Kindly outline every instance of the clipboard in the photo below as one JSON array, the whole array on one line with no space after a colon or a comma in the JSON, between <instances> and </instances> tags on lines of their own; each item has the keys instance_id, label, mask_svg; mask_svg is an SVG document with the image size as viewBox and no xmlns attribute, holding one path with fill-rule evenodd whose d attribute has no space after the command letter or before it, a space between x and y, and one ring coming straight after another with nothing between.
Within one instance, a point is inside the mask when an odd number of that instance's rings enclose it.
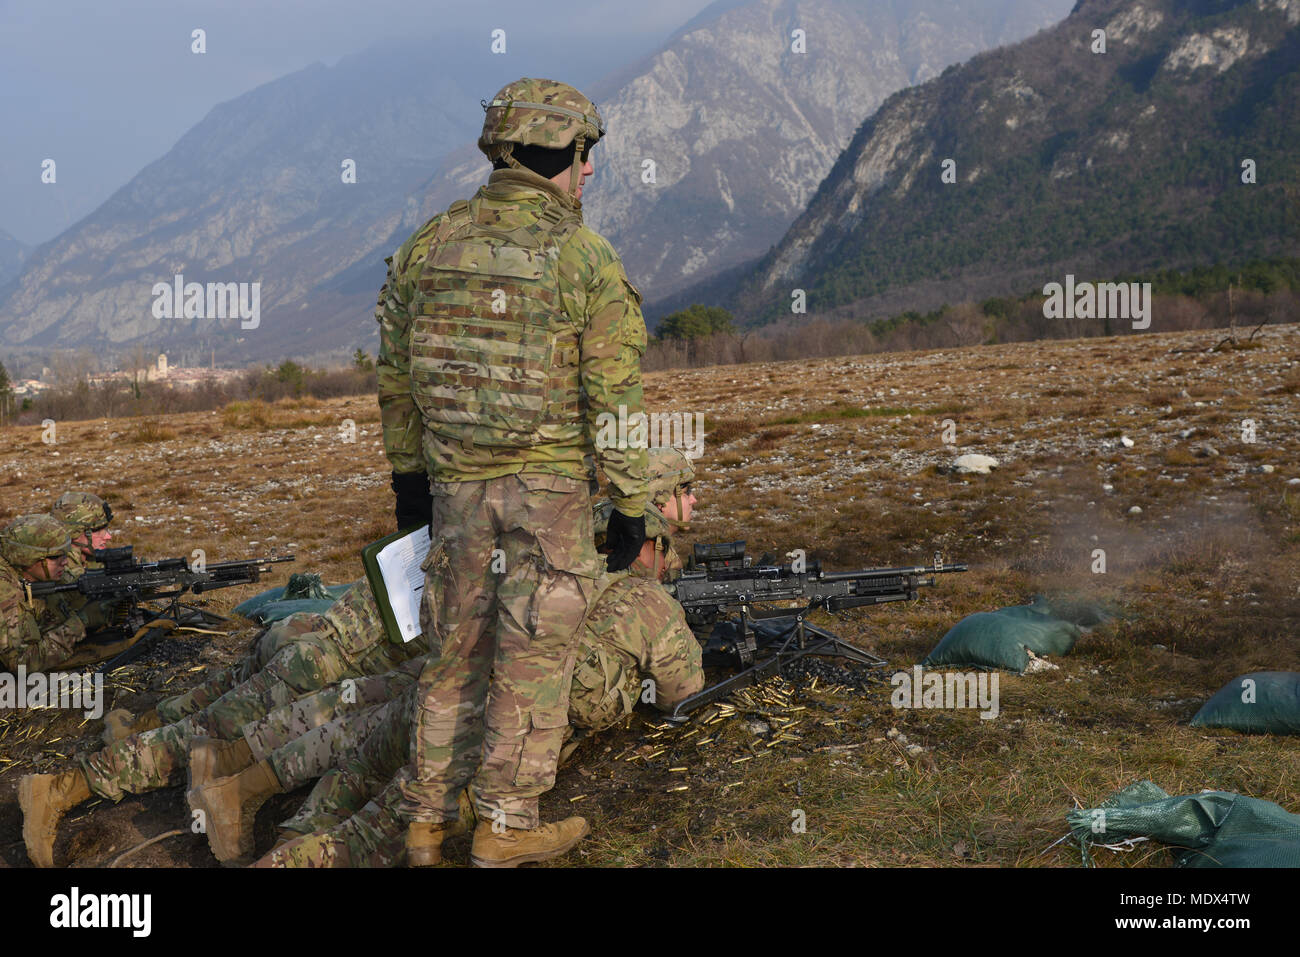
<instances>
[{"instance_id":1,"label":"clipboard","mask_svg":"<svg viewBox=\"0 0 1300 957\"><path fill-rule=\"evenodd\" d=\"M423 573L419 571L431 543L428 525L421 525L390 534L364 547L361 551L362 564L390 641L401 644L420 636L419 609L423 588ZM395 567L393 561L399 562L401 567ZM385 564L389 569L386 577Z\"/></svg>"}]
</instances>

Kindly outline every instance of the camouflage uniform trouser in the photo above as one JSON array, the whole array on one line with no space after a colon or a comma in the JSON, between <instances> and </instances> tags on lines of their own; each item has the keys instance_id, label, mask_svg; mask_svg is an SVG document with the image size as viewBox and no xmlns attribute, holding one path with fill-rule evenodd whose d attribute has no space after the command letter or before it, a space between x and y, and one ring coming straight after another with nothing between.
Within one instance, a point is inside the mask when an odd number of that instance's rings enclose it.
<instances>
[{"instance_id":1,"label":"camouflage uniform trouser","mask_svg":"<svg viewBox=\"0 0 1300 957\"><path fill-rule=\"evenodd\" d=\"M381 722L386 712L385 705L375 705L358 711L353 711L295 737L290 741L265 755L284 791L292 790L318 778L356 751Z\"/></svg>"},{"instance_id":2,"label":"camouflage uniform trouser","mask_svg":"<svg viewBox=\"0 0 1300 957\"><path fill-rule=\"evenodd\" d=\"M298 699L269 713L264 717L244 726L242 733L256 761L268 758L271 753L302 736L324 727L345 722L355 715L391 703L394 698L415 686L421 662L417 659L394 671L344 681Z\"/></svg>"},{"instance_id":3,"label":"camouflage uniform trouser","mask_svg":"<svg viewBox=\"0 0 1300 957\"><path fill-rule=\"evenodd\" d=\"M385 708L386 713L354 756L325 774L295 817L281 824L281 830L297 831L304 836L270 852L268 863L283 868L394 867L403 864L408 821L403 806L403 789L409 785L414 769L401 765L406 756L414 695L406 694ZM589 733L604 729L594 728Z\"/></svg>"},{"instance_id":4,"label":"camouflage uniform trouser","mask_svg":"<svg viewBox=\"0 0 1300 957\"><path fill-rule=\"evenodd\" d=\"M407 822L403 809L403 790L410 784L412 769L407 767L400 770L393 781L377 799L370 801L348 818L323 830L308 834L272 851L266 860L274 867L392 867L400 865L405 857L405 841Z\"/></svg>"},{"instance_id":5,"label":"camouflage uniform trouser","mask_svg":"<svg viewBox=\"0 0 1300 957\"><path fill-rule=\"evenodd\" d=\"M441 658L430 662L421 674L411 751L416 776L404 789L411 820L448 821L458 817L458 795L474 777L473 796L480 817L491 821L499 811L508 827L538 827L537 797L552 787L567 723L569 687L577 637L600 567L593 540L591 507L586 483L562 476L525 473L490 480L433 484L432 524L439 537L427 563L422 625L441 639ZM493 551L499 547L504 554L504 572L493 571ZM432 580L441 575L441 601Z\"/></svg>"},{"instance_id":6,"label":"camouflage uniform trouser","mask_svg":"<svg viewBox=\"0 0 1300 957\"><path fill-rule=\"evenodd\" d=\"M347 704L337 700L343 695L342 686L330 688L274 712L267 719L245 729L245 739L249 741L255 758L268 760L285 790L291 790L329 773L357 755L364 745L378 738L394 710L395 699L402 702L401 715L409 726L418 669L409 667L419 662L408 662L405 669L342 683L351 687ZM401 744L403 748L399 764L405 761L409 750L404 733ZM312 699L323 699L329 707L319 707Z\"/></svg>"},{"instance_id":7,"label":"camouflage uniform trouser","mask_svg":"<svg viewBox=\"0 0 1300 957\"><path fill-rule=\"evenodd\" d=\"M299 613L274 623L258 635L250 651L236 663L220 670L199 685L181 694L161 701L156 707L157 714L164 723L172 723L208 707L225 694L263 669L281 648L299 635L324 631L331 627L322 615L311 613Z\"/></svg>"},{"instance_id":8,"label":"camouflage uniform trouser","mask_svg":"<svg viewBox=\"0 0 1300 957\"><path fill-rule=\"evenodd\" d=\"M226 692L211 705L164 727L129 737L80 761L95 794L117 801L126 793L136 793L167 786L173 774L187 765L189 742L198 735L232 741L242 735L245 727L319 689L347 679L363 678L363 668L372 673L391 670L425 649L419 641L400 645L386 641L376 646L361 664L354 664L343 655L329 629L297 636L280 646L265 668ZM278 725L290 729L309 720L331 720L330 699L338 706L342 696L325 696L308 706L274 719L248 739L256 754L266 754L268 746L287 743L272 731ZM333 748L325 733L315 746ZM311 624L304 620L299 627Z\"/></svg>"},{"instance_id":9,"label":"camouflage uniform trouser","mask_svg":"<svg viewBox=\"0 0 1300 957\"><path fill-rule=\"evenodd\" d=\"M323 775L297 813L280 825L282 829L306 834L335 826L357 812L386 786L397 772L408 763L410 752L410 733L417 689L412 687L382 708L382 715L356 751Z\"/></svg>"}]
</instances>

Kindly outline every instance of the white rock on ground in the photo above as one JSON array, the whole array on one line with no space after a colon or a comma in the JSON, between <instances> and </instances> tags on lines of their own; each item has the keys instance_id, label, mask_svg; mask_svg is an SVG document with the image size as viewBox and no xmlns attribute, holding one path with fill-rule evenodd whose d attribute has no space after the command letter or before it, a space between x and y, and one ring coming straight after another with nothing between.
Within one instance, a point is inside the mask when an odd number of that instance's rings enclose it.
<instances>
[{"instance_id":1,"label":"white rock on ground","mask_svg":"<svg viewBox=\"0 0 1300 957\"><path fill-rule=\"evenodd\" d=\"M954 459L953 470L958 474L989 474L992 469L998 467L998 460L989 456L978 454L966 454Z\"/></svg>"}]
</instances>

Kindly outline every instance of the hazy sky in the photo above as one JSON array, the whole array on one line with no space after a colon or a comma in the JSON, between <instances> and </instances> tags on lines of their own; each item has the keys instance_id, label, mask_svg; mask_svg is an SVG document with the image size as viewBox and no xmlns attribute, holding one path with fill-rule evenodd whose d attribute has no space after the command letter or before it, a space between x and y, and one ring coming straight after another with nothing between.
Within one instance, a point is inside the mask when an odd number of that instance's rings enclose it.
<instances>
[{"instance_id":1,"label":"hazy sky","mask_svg":"<svg viewBox=\"0 0 1300 957\"><path fill-rule=\"evenodd\" d=\"M505 28L510 54L564 65L564 76L584 85L657 48L669 35L708 5L708 0L576 0L555 4L500 0L471 13L464 2L385 0L0 0L0 228L31 245L48 240L88 213L170 147L217 104L318 61L332 66L339 58L394 38L429 37L430 44L482 44L486 52L493 28ZM48 157L57 162L57 185L41 184L41 162ZM207 53L191 53L191 31L205 29Z\"/></svg>"}]
</instances>

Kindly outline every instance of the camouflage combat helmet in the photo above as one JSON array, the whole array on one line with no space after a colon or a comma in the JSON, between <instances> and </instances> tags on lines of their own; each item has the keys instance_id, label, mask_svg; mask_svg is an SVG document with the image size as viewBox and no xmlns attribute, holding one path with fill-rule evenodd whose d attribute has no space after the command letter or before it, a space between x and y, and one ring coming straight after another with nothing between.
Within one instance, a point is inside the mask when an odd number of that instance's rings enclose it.
<instances>
[{"instance_id":1,"label":"camouflage combat helmet","mask_svg":"<svg viewBox=\"0 0 1300 957\"><path fill-rule=\"evenodd\" d=\"M102 530L109 525L112 517L111 507L101 498L91 493L82 491L67 491L58 498L51 509L51 514L73 530L73 536Z\"/></svg>"},{"instance_id":2,"label":"camouflage combat helmet","mask_svg":"<svg viewBox=\"0 0 1300 957\"><path fill-rule=\"evenodd\" d=\"M41 559L68 556L71 547L68 529L62 522L48 514L32 514L17 517L0 531L0 555L15 569L25 569Z\"/></svg>"},{"instance_id":3,"label":"camouflage combat helmet","mask_svg":"<svg viewBox=\"0 0 1300 957\"><path fill-rule=\"evenodd\" d=\"M546 79L523 78L502 88L492 99L481 103L485 111L485 122L478 146L491 162L501 159L513 169L524 168L511 154L515 144L562 150L572 144L574 157L568 193L571 204L579 209L578 188L585 152L605 134L604 122L594 104L576 89L566 84Z\"/></svg>"},{"instance_id":4,"label":"camouflage combat helmet","mask_svg":"<svg viewBox=\"0 0 1300 957\"><path fill-rule=\"evenodd\" d=\"M656 507L661 508L672 498L679 488L694 481L695 471L690 459L681 451L672 447L653 447L648 450L648 463L647 472L649 499ZM684 513L684 508L677 494L679 519ZM674 523L685 529L686 524L680 521Z\"/></svg>"}]
</instances>

